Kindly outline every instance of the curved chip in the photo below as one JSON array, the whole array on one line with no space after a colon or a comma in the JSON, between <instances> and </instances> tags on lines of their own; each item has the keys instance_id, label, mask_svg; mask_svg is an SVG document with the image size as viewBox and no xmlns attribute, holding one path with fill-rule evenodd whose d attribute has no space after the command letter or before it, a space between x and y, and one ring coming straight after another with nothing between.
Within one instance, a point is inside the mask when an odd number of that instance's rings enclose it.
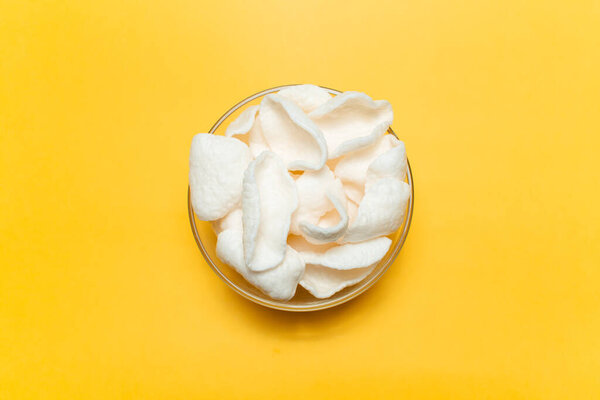
<instances>
[{"instance_id":1,"label":"curved chip","mask_svg":"<svg viewBox=\"0 0 600 400\"><path fill-rule=\"evenodd\" d=\"M339 291L349 286L356 284L366 278L373 270L374 266L367 267L348 270L337 270L325 267L313 265L306 265L305 271L303 276L299 283L303 287L315 297L321 299L330 297Z\"/></svg>"},{"instance_id":2,"label":"curved chip","mask_svg":"<svg viewBox=\"0 0 600 400\"><path fill-rule=\"evenodd\" d=\"M248 143L249 149L254 159L263 152L270 149L264 138L259 120L255 117L259 109L259 105L253 105L244 110L228 127L224 135L230 137L236 135L240 135L244 141Z\"/></svg>"},{"instance_id":3,"label":"curved chip","mask_svg":"<svg viewBox=\"0 0 600 400\"><path fill-rule=\"evenodd\" d=\"M344 195L343 199L330 191L327 192L327 197L334 206L339 216L338 222L333 225L324 226L305 222L300 222L299 225L303 235L309 242L318 243L316 244L333 242L342 237L346 231L349 221L348 213L346 207L347 202Z\"/></svg>"},{"instance_id":4,"label":"curved chip","mask_svg":"<svg viewBox=\"0 0 600 400\"><path fill-rule=\"evenodd\" d=\"M359 242L383 235L387 235L399 229L403 222L406 209L411 193L410 186L406 183L398 179L390 177L385 177L370 184L359 206L357 216L347 229L346 233L342 239L343 242Z\"/></svg>"},{"instance_id":5,"label":"curved chip","mask_svg":"<svg viewBox=\"0 0 600 400\"><path fill-rule=\"evenodd\" d=\"M230 137L234 135L243 134L248 133L254 124L256 115L259 109L259 105L254 105L249 107L240 114L234 121L230 123L227 129L226 128L225 136Z\"/></svg>"},{"instance_id":6,"label":"curved chip","mask_svg":"<svg viewBox=\"0 0 600 400\"><path fill-rule=\"evenodd\" d=\"M385 256L392 242L388 237L382 237L360 243L343 245L330 248L324 251L317 252L313 251L299 251L300 255L306 263L305 272L299 284L317 298L327 298L346 287L356 284L369 275L379 261Z\"/></svg>"},{"instance_id":7,"label":"curved chip","mask_svg":"<svg viewBox=\"0 0 600 400\"><path fill-rule=\"evenodd\" d=\"M351 183L362 186L366 181L367 171L370 165L380 156L392 149L398 146L403 146L402 142L390 134L385 134L374 143L366 147L343 156L336 165L335 170L335 175L345 183Z\"/></svg>"},{"instance_id":8,"label":"curved chip","mask_svg":"<svg viewBox=\"0 0 600 400\"><path fill-rule=\"evenodd\" d=\"M288 245L298 252L298 253L306 251L319 253L324 252L329 249L338 245L336 243L332 243L316 244L308 242L304 237L292 234L288 236Z\"/></svg>"},{"instance_id":9,"label":"curved chip","mask_svg":"<svg viewBox=\"0 0 600 400\"><path fill-rule=\"evenodd\" d=\"M329 211L322 216L319 220L317 225L323 227L332 227L338 224L340 220L340 215L338 211L334 208L334 209Z\"/></svg>"},{"instance_id":10,"label":"curved chip","mask_svg":"<svg viewBox=\"0 0 600 400\"><path fill-rule=\"evenodd\" d=\"M407 173L407 160L404 142L398 141L397 145L387 151L376 158L368 167L366 177L366 191L371 184L383 178L390 177L404 181Z\"/></svg>"},{"instance_id":11,"label":"curved chip","mask_svg":"<svg viewBox=\"0 0 600 400\"><path fill-rule=\"evenodd\" d=\"M212 222L212 227L217 235L226 230L231 229L235 229L242 230L242 211L240 207L234 209L222 218Z\"/></svg>"},{"instance_id":12,"label":"curved chip","mask_svg":"<svg viewBox=\"0 0 600 400\"><path fill-rule=\"evenodd\" d=\"M312 224L317 224L321 216L335 208L326 195L327 191L331 190L332 194L341 198L344 197L341 181L335 179L334 175L328 167L326 166L317 171L306 171L295 180L298 194L298 207L292 216L292 220L290 228L290 232L298 235L302 234L299 224L302 222Z\"/></svg>"},{"instance_id":13,"label":"curved chip","mask_svg":"<svg viewBox=\"0 0 600 400\"><path fill-rule=\"evenodd\" d=\"M310 113L309 116L323 133L327 143L329 158L335 158L373 143L386 132L393 120L393 112L390 103L384 100L373 101L370 97L362 93L350 91L338 95Z\"/></svg>"},{"instance_id":14,"label":"curved chip","mask_svg":"<svg viewBox=\"0 0 600 400\"><path fill-rule=\"evenodd\" d=\"M281 159L271 151L265 151L249 164L244 175L242 197L243 244L246 263L249 269L255 271L261 271L273 268L282 262L287 246L286 242L292 214L298 205L298 200L295 183L288 173Z\"/></svg>"},{"instance_id":15,"label":"curved chip","mask_svg":"<svg viewBox=\"0 0 600 400\"><path fill-rule=\"evenodd\" d=\"M286 88L278 92L278 95L291 101L300 107L305 113L309 113L331 99L331 95L324 88L310 84L304 84L302 85L298 85Z\"/></svg>"},{"instance_id":16,"label":"curved chip","mask_svg":"<svg viewBox=\"0 0 600 400\"><path fill-rule=\"evenodd\" d=\"M321 266L334 269L343 270L368 267L380 261L386 254L392 242L388 237L380 237L359 243L346 244L333 247L324 252L302 251L299 253L307 265L309 264Z\"/></svg>"},{"instance_id":17,"label":"curved chip","mask_svg":"<svg viewBox=\"0 0 600 400\"><path fill-rule=\"evenodd\" d=\"M218 235L216 251L218 256L222 261L231 266L249 282L267 295L274 299L281 300L289 300L294 296L297 286L304 273L305 265L303 260L295 250L287 246L284 259L280 264L273 268L265 271L257 272L250 270L246 265L243 252L243 246L242 231L237 229L226 229Z\"/></svg>"},{"instance_id":18,"label":"curved chip","mask_svg":"<svg viewBox=\"0 0 600 400\"><path fill-rule=\"evenodd\" d=\"M242 142L236 139L210 134L198 134L193 137L190 153L189 169L189 181L192 206L198 218L205 221L212 221L223 217L240 202L242 190L242 182L245 170L251 159L248 147Z\"/></svg>"},{"instance_id":19,"label":"curved chip","mask_svg":"<svg viewBox=\"0 0 600 400\"><path fill-rule=\"evenodd\" d=\"M340 217L338 211L334 209L328 212L322 216L319 220L318 225L324 227L330 227L334 226L339 223ZM353 222L357 215L358 211L358 205L351 200L346 201L346 207L348 216L349 224Z\"/></svg>"},{"instance_id":20,"label":"curved chip","mask_svg":"<svg viewBox=\"0 0 600 400\"><path fill-rule=\"evenodd\" d=\"M269 151L270 149L263 135L262 129L260 123L259 119L256 119L252 128L249 133L249 148L251 153L254 158L258 157L263 151Z\"/></svg>"},{"instance_id":21,"label":"curved chip","mask_svg":"<svg viewBox=\"0 0 600 400\"><path fill-rule=\"evenodd\" d=\"M344 183L343 188L344 192L347 198L359 205L364 195L364 184L360 185L352 183Z\"/></svg>"},{"instance_id":22,"label":"curved chip","mask_svg":"<svg viewBox=\"0 0 600 400\"><path fill-rule=\"evenodd\" d=\"M355 219L358 213L358 205L352 201L348 201L347 204L347 208L349 219L349 223L352 223Z\"/></svg>"},{"instance_id":23,"label":"curved chip","mask_svg":"<svg viewBox=\"0 0 600 400\"><path fill-rule=\"evenodd\" d=\"M295 104L289 100L276 94L271 94L264 97L260 105L258 119L262 129L263 136L269 147L283 159L289 170L320 170L327 160L327 146L323 134L311 119Z\"/></svg>"}]
</instances>

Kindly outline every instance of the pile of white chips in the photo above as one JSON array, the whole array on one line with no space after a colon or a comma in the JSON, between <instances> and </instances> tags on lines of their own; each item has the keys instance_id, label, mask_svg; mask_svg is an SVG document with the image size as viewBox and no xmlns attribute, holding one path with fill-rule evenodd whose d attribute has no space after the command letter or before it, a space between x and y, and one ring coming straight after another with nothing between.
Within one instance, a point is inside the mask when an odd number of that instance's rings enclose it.
<instances>
[{"instance_id":1,"label":"pile of white chips","mask_svg":"<svg viewBox=\"0 0 600 400\"><path fill-rule=\"evenodd\" d=\"M386 235L393 233L402 225L411 191L405 180L407 171L405 144L386 132L393 119L393 111L389 102L382 100L374 101L363 93L349 91L333 97L325 90L313 85L298 85L265 96L260 105L249 106L228 127L224 136L198 133L192 140L189 179L193 209L199 219L212 222L217 236L217 256L272 299L288 300L294 297L298 283L317 298L327 298L339 291L364 279L387 253L392 242Z\"/></svg>"}]
</instances>

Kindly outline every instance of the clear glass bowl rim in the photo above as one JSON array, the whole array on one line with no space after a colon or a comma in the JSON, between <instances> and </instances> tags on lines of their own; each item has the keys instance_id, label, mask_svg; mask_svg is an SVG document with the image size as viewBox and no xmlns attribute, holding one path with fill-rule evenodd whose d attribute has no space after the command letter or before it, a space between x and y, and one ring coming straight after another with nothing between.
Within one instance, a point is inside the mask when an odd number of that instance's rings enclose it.
<instances>
[{"instance_id":1,"label":"clear glass bowl rim","mask_svg":"<svg viewBox=\"0 0 600 400\"><path fill-rule=\"evenodd\" d=\"M320 304L310 304L306 305L296 304L290 304L280 301L261 298L240 287L229 279L214 262L206 250L197 229L190 197L190 190L188 185L187 205L190 224L195 240L205 260L215 273L232 289L243 297L262 306L277 310L297 312L318 311L338 306L355 298L369 289L378 281L394 262L405 242L412 220L414 204L414 186L411 167L409 162L407 179L411 189L411 194L408 205L406 219L401 234L384 265L380 266L376 273L364 281L356 285L356 289L339 298L333 298ZM213 134L231 114L251 101L260 97L289 87L297 86L297 84L289 84L266 89L249 96L232 107L217 120L208 133ZM320 86L331 94L338 95L342 91L326 87ZM397 137L391 127L387 131Z\"/></svg>"}]
</instances>

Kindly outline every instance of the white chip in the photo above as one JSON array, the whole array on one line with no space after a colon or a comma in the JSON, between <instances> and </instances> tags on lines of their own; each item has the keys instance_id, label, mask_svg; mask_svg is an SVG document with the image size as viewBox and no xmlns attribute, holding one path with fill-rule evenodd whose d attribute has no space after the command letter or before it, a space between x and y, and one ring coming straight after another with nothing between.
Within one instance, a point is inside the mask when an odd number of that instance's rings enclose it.
<instances>
[{"instance_id":1,"label":"white chip","mask_svg":"<svg viewBox=\"0 0 600 400\"><path fill-rule=\"evenodd\" d=\"M316 244L308 242L304 237L292 234L288 236L287 244L299 253L307 251L312 252L323 253L329 249L337 246L337 243L332 243Z\"/></svg>"},{"instance_id":2,"label":"white chip","mask_svg":"<svg viewBox=\"0 0 600 400\"><path fill-rule=\"evenodd\" d=\"M335 168L335 175L345 183L353 183L360 186L364 186L368 168L377 158L389 150L399 146L403 146L402 142L390 134L385 134L374 143L362 149L350 153L340 158Z\"/></svg>"},{"instance_id":3,"label":"white chip","mask_svg":"<svg viewBox=\"0 0 600 400\"><path fill-rule=\"evenodd\" d=\"M249 107L240 114L234 121L230 123L227 129L226 128L225 136L230 137L234 135L240 135L248 133L254 124L256 115L259 109L259 105L254 105Z\"/></svg>"},{"instance_id":4,"label":"white chip","mask_svg":"<svg viewBox=\"0 0 600 400\"><path fill-rule=\"evenodd\" d=\"M340 215L336 209L333 209L328 212L322 216L319 220L318 225L322 227L332 227L338 224L340 220ZM348 216L349 223L352 223L356 217L358 212L358 205L349 199L346 203L346 207Z\"/></svg>"},{"instance_id":5,"label":"white chip","mask_svg":"<svg viewBox=\"0 0 600 400\"><path fill-rule=\"evenodd\" d=\"M370 184L358 208L358 214L347 230L345 236L341 239L345 242L359 242L383 235L387 235L392 233L398 229L402 224L411 192L410 186L406 183L398 179L389 177L385 177Z\"/></svg>"},{"instance_id":6,"label":"white chip","mask_svg":"<svg viewBox=\"0 0 600 400\"><path fill-rule=\"evenodd\" d=\"M293 170L320 170L327 160L327 146L323 134L310 118L295 104L289 100L276 94L271 94L264 97L260 105L258 120L261 126L264 139L270 148L283 159L288 169Z\"/></svg>"},{"instance_id":7,"label":"white chip","mask_svg":"<svg viewBox=\"0 0 600 400\"><path fill-rule=\"evenodd\" d=\"M374 239L369 240L359 243L346 244L333 247L321 253L309 251L301 251L300 255L304 260L306 264L310 264L317 265L329 268L343 270L368 267L382 259L387 252L392 242L388 237L379 237Z\"/></svg>"},{"instance_id":8,"label":"white chip","mask_svg":"<svg viewBox=\"0 0 600 400\"><path fill-rule=\"evenodd\" d=\"M248 143L251 155L255 158L263 152L270 149L264 138L260 122L256 116L259 109L259 105L254 105L249 107L240 114L237 119L232 122L228 127L225 133L228 137L236 135L240 135L242 140Z\"/></svg>"},{"instance_id":9,"label":"white chip","mask_svg":"<svg viewBox=\"0 0 600 400\"><path fill-rule=\"evenodd\" d=\"M404 181L407 174L407 160L405 147L403 142L399 141L395 146L379 156L370 164L367 170L365 188L367 191L370 185L379 180L386 177L392 177Z\"/></svg>"},{"instance_id":10,"label":"white chip","mask_svg":"<svg viewBox=\"0 0 600 400\"><path fill-rule=\"evenodd\" d=\"M338 224L340 220L340 215L338 211L334 208L334 209L329 211L326 213L321 217L320 218L318 222L318 226L325 227L332 227Z\"/></svg>"},{"instance_id":11,"label":"white chip","mask_svg":"<svg viewBox=\"0 0 600 400\"><path fill-rule=\"evenodd\" d=\"M340 181L335 178L329 167L325 166L317 171L306 171L295 180L298 194L298 207L292 217L290 232L298 235L302 234L299 224L302 222L312 224L317 224L321 216L335 208L326 195L327 191L331 190L332 194L340 198L344 197L342 186Z\"/></svg>"},{"instance_id":12,"label":"white chip","mask_svg":"<svg viewBox=\"0 0 600 400\"><path fill-rule=\"evenodd\" d=\"M226 230L231 229L235 229L242 230L242 212L241 206L234 209L230 212L224 217L212 222L213 229L217 235Z\"/></svg>"},{"instance_id":13,"label":"white chip","mask_svg":"<svg viewBox=\"0 0 600 400\"><path fill-rule=\"evenodd\" d=\"M304 237L310 242L317 243L317 244L324 243L333 242L342 237L346 231L349 223L348 213L346 207L346 197L340 198L339 194L343 195L343 193L338 193L337 195L331 191L327 191L327 197L334 206L339 216L337 224L326 226L304 222L299 222L300 229Z\"/></svg>"},{"instance_id":14,"label":"white chip","mask_svg":"<svg viewBox=\"0 0 600 400\"><path fill-rule=\"evenodd\" d=\"M344 182L344 189L346 196L354 202L360 204L365 192L365 187L379 179L385 177L393 177L403 181L406 177L407 165L406 153L404 143L396 138L392 135L384 135L373 144L363 149L361 149L341 157L335 168L335 175Z\"/></svg>"},{"instance_id":15,"label":"white chip","mask_svg":"<svg viewBox=\"0 0 600 400\"><path fill-rule=\"evenodd\" d=\"M355 284L366 278L374 268L373 266L348 270L337 270L325 267L313 265L306 265L306 269L302 278L299 284L315 297L321 299L330 297L339 291L347 287Z\"/></svg>"},{"instance_id":16,"label":"white chip","mask_svg":"<svg viewBox=\"0 0 600 400\"><path fill-rule=\"evenodd\" d=\"M193 137L190 153L190 161L189 180L192 206L198 218L205 221L211 221L221 218L239 204L241 198L243 174L251 158L248 147L242 142L236 139L210 134L198 134Z\"/></svg>"},{"instance_id":17,"label":"white chip","mask_svg":"<svg viewBox=\"0 0 600 400\"><path fill-rule=\"evenodd\" d=\"M336 158L355 150L365 147L374 142L386 132L393 120L393 112L390 103L384 100L373 101L370 97L362 93L349 91L336 96L310 113L309 116L322 131L327 143L329 158Z\"/></svg>"},{"instance_id":18,"label":"white chip","mask_svg":"<svg viewBox=\"0 0 600 400\"><path fill-rule=\"evenodd\" d=\"M293 102L301 108L305 113L309 113L331 99L331 95L324 88L310 84L305 84L303 85L298 85L284 89L278 92L279 95Z\"/></svg>"},{"instance_id":19,"label":"white chip","mask_svg":"<svg viewBox=\"0 0 600 400\"><path fill-rule=\"evenodd\" d=\"M243 248L242 231L237 229L228 229L220 233L217 240L217 255L222 261L231 266L246 279L246 280L272 298L279 300L289 300L294 296L297 286L304 272L305 266L304 262L297 252L289 246L286 248L285 257L281 263L275 267L266 271L256 272L247 268L244 257Z\"/></svg>"},{"instance_id":20,"label":"white chip","mask_svg":"<svg viewBox=\"0 0 600 400\"><path fill-rule=\"evenodd\" d=\"M252 128L249 133L249 148L251 153L254 158L258 157L263 151L269 151L270 149L263 135L262 129L260 123L259 119L256 119Z\"/></svg>"},{"instance_id":21,"label":"white chip","mask_svg":"<svg viewBox=\"0 0 600 400\"><path fill-rule=\"evenodd\" d=\"M249 164L244 176L242 198L243 241L245 258L248 268L254 271L261 271L273 268L282 262L287 247L286 242L289 230L291 216L297 206L298 202L295 183L288 173L281 159L274 153L265 151Z\"/></svg>"},{"instance_id":22,"label":"white chip","mask_svg":"<svg viewBox=\"0 0 600 400\"><path fill-rule=\"evenodd\" d=\"M361 204L360 203L364 195L364 184L360 185L352 183L343 183L343 189L346 197L357 204Z\"/></svg>"},{"instance_id":23,"label":"white chip","mask_svg":"<svg viewBox=\"0 0 600 400\"><path fill-rule=\"evenodd\" d=\"M368 276L380 260L385 256L392 242L389 238L383 237L356 244L348 244L329 248L323 251L312 251L310 247L303 246L309 250L303 250L299 252L306 264L305 272L300 284L317 298L327 298L346 287L356 284Z\"/></svg>"},{"instance_id":24,"label":"white chip","mask_svg":"<svg viewBox=\"0 0 600 400\"><path fill-rule=\"evenodd\" d=\"M349 222L352 223L354 221L358 214L358 205L352 201L348 201L347 204L347 209L349 218Z\"/></svg>"}]
</instances>

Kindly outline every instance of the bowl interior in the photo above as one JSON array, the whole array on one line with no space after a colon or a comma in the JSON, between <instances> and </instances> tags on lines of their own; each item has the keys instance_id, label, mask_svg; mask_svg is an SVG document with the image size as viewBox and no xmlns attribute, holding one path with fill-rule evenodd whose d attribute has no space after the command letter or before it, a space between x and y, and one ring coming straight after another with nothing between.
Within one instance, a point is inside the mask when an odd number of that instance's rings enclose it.
<instances>
[{"instance_id":1,"label":"bowl interior","mask_svg":"<svg viewBox=\"0 0 600 400\"><path fill-rule=\"evenodd\" d=\"M409 229L412 215L414 192L411 169L409 164L408 168L407 181L411 187L411 195L403 224L398 231L388 237L393 241L389 251L373 270L369 276L359 283L343 290L326 299L318 299L314 297L298 284L296 294L291 300L284 302L271 299L249 283L231 267L221 261L216 254L216 242L217 238L209 222L199 220L194 213L192 208L188 190L188 211L192 230L198 246L210 267L234 290L239 294L248 299L264 306L276 309L290 311L313 311L332 307L348 301L364 292L378 280L394 261L404 242ZM249 97L233 107L218 120L209 132L214 134L223 135L228 125L248 106L259 103L265 95L289 86L283 86L266 90ZM333 94L337 94L341 92L331 89L326 89ZM389 134L394 134L390 127ZM243 141L243 137L238 137Z\"/></svg>"}]
</instances>

